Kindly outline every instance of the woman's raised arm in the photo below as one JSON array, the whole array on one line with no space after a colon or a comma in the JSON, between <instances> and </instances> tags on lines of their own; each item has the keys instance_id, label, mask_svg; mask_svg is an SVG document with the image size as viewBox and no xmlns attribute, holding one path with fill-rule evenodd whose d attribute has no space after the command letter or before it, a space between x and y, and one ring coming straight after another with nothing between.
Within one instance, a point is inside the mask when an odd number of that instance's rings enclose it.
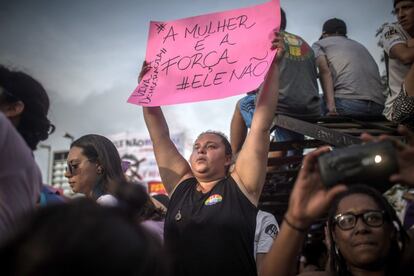
<instances>
[{"instance_id":1,"label":"woman's raised arm","mask_svg":"<svg viewBox=\"0 0 414 276\"><path fill-rule=\"evenodd\" d=\"M237 158L232 175L235 180L253 204L257 205L265 179L270 139L270 129L274 116L277 104L279 84L279 72L278 63L284 52L284 47L283 38L276 32L276 37L272 42L272 49L277 49L278 51L271 65L265 80L259 92L258 97L250 131Z\"/></svg>"},{"instance_id":2,"label":"woman's raised arm","mask_svg":"<svg viewBox=\"0 0 414 276\"><path fill-rule=\"evenodd\" d=\"M143 107L143 111L144 119L152 141L155 155L161 179L168 194L171 194L176 186L178 184L183 180L192 176L191 169L188 163L178 151L171 139L168 126L162 111L160 107ZM139 81L143 77L148 70L148 64L144 62L142 70L139 76Z\"/></svg>"},{"instance_id":3,"label":"woman's raised arm","mask_svg":"<svg viewBox=\"0 0 414 276\"><path fill-rule=\"evenodd\" d=\"M192 176L191 169L188 163L179 152L170 138L168 126L160 107L143 107L144 119L152 141L155 155L161 179L168 193L171 194L178 183L187 178Z\"/></svg>"}]
</instances>

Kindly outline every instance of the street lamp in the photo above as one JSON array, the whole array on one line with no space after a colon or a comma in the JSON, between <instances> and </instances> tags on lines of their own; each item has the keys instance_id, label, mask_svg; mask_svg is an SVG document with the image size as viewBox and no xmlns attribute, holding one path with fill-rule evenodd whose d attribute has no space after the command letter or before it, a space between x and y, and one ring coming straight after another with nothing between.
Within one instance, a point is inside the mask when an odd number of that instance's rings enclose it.
<instances>
[{"instance_id":1,"label":"street lamp","mask_svg":"<svg viewBox=\"0 0 414 276\"><path fill-rule=\"evenodd\" d=\"M70 134L67 132L63 135L63 137L71 140L71 144L74 140L74 136Z\"/></svg>"},{"instance_id":2,"label":"street lamp","mask_svg":"<svg viewBox=\"0 0 414 276\"><path fill-rule=\"evenodd\" d=\"M47 170L47 180L49 184L51 181L51 176L50 172L51 164L51 145L43 144L39 144L39 148L46 149L48 152Z\"/></svg>"}]
</instances>

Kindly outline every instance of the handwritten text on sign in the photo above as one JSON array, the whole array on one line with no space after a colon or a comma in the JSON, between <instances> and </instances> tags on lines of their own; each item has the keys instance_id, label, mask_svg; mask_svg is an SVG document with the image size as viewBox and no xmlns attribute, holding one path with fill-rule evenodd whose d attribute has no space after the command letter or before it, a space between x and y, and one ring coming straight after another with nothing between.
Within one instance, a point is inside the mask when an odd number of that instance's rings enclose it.
<instances>
[{"instance_id":1,"label":"handwritten text on sign","mask_svg":"<svg viewBox=\"0 0 414 276\"><path fill-rule=\"evenodd\" d=\"M150 64L151 68L129 98L128 102L146 106L156 106L223 98L247 92L256 89L263 81L275 53L270 48L274 29L278 28L280 15L279 0L274 0L270 2L252 7L194 17L167 22L150 22L146 59Z\"/></svg>"}]
</instances>

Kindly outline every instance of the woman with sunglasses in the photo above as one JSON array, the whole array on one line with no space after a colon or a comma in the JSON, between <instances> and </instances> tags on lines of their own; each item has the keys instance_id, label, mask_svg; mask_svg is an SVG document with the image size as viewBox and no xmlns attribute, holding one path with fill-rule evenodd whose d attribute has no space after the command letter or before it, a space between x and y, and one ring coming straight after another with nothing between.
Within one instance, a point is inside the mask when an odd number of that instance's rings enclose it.
<instances>
[{"instance_id":1,"label":"woman with sunglasses","mask_svg":"<svg viewBox=\"0 0 414 276\"><path fill-rule=\"evenodd\" d=\"M120 183L125 183L126 181L122 168L120 157L116 148L110 140L103 136L92 134L80 137L71 144L69 153L67 159L67 170L65 174L72 189L76 193L80 193L95 200L99 203L105 205L116 205L117 201L114 196L115 190Z\"/></svg>"},{"instance_id":2,"label":"woman with sunglasses","mask_svg":"<svg viewBox=\"0 0 414 276\"><path fill-rule=\"evenodd\" d=\"M106 137L94 134L90 134L81 137L72 143L70 149L67 159L67 170L65 174L74 193L80 193L102 205L109 206L116 206L126 208L136 222L144 227L162 241L162 237L165 213L162 209L156 207L154 203L144 189L137 183L128 182L123 171L119 154L113 143Z\"/></svg>"},{"instance_id":3,"label":"woman with sunglasses","mask_svg":"<svg viewBox=\"0 0 414 276\"><path fill-rule=\"evenodd\" d=\"M329 151L329 147L323 147L307 155L304 159L303 165L291 194L287 211L280 232L262 266L261 275L267 276L274 275L294 275L296 271L296 262L309 226L329 209L329 216L328 221L331 246L330 251L330 271L313 273L320 275L398 275L399 264L406 241L407 236L394 210L382 195L367 186L352 186L348 189L343 185L338 185L328 190L322 185L316 159L323 153Z\"/></svg>"}]
</instances>

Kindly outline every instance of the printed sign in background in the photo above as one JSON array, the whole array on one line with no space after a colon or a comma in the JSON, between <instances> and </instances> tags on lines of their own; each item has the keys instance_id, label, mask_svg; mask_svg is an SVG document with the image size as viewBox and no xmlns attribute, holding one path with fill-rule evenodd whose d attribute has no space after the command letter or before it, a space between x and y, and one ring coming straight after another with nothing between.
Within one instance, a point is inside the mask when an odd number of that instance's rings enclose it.
<instances>
[{"instance_id":1,"label":"printed sign in background","mask_svg":"<svg viewBox=\"0 0 414 276\"><path fill-rule=\"evenodd\" d=\"M149 34L146 57L146 61L150 63L151 68L127 101L131 103L146 106L157 106L222 98L248 92L257 88L263 81L275 54L275 51L270 50L274 29L279 29L280 21L280 9L279 0L273 0L264 4L246 8L204 15L166 22L150 22Z\"/></svg>"},{"instance_id":2,"label":"printed sign in background","mask_svg":"<svg viewBox=\"0 0 414 276\"><path fill-rule=\"evenodd\" d=\"M127 161L132 165L126 173L129 177L137 181L141 181L148 185L149 192L156 193L166 193L162 185L153 149L153 146L151 141L147 134L124 132L108 136L109 138L115 145L120 155L122 160ZM180 153L184 155L185 145L185 133L176 133L171 134L171 138Z\"/></svg>"}]
</instances>

